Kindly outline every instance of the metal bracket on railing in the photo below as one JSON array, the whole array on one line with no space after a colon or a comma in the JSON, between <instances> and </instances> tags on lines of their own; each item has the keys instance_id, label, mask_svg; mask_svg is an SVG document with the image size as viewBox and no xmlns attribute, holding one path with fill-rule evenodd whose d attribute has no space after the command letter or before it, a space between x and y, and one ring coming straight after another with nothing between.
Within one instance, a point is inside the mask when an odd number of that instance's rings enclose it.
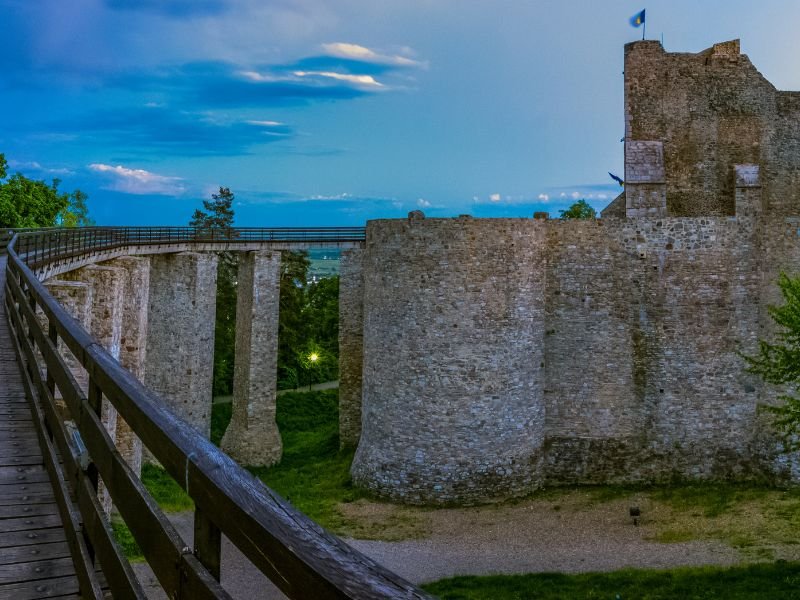
<instances>
[{"instance_id":1,"label":"metal bracket on railing","mask_svg":"<svg viewBox=\"0 0 800 600\"><path fill-rule=\"evenodd\" d=\"M90 461L89 453L83 441L79 431L73 421L65 421L65 426L68 431L70 439L72 443L72 449L74 453L81 470L85 472L88 468Z\"/></svg>"}]
</instances>

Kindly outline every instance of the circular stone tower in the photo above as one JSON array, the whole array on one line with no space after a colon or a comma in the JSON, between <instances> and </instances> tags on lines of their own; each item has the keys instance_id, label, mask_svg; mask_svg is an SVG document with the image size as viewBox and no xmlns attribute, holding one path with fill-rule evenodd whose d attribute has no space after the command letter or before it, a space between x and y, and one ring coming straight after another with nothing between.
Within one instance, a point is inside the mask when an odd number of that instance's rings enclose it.
<instances>
[{"instance_id":1,"label":"circular stone tower","mask_svg":"<svg viewBox=\"0 0 800 600\"><path fill-rule=\"evenodd\" d=\"M362 434L352 469L355 483L380 495L409 503L472 503L528 493L539 486L544 438L543 358L546 222L527 219L425 219L413 214L409 220L372 221L368 225L364 269L364 349Z\"/></svg>"}]
</instances>

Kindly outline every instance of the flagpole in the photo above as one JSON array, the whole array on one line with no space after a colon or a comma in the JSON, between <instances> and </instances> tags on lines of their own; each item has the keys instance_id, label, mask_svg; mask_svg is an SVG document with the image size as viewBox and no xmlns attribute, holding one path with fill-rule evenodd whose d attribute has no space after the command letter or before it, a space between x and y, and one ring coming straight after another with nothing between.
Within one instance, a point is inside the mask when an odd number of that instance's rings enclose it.
<instances>
[{"instance_id":1,"label":"flagpole","mask_svg":"<svg viewBox=\"0 0 800 600\"><path fill-rule=\"evenodd\" d=\"M646 17L643 23L643 35L642 39L643 41L645 40L646 28Z\"/></svg>"}]
</instances>

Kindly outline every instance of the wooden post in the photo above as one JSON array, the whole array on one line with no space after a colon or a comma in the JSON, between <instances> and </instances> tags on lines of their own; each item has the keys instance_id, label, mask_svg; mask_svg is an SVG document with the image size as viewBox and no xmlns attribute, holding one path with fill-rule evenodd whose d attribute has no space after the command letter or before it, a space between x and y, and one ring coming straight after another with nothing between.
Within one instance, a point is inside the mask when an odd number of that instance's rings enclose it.
<instances>
[{"instance_id":1,"label":"wooden post","mask_svg":"<svg viewBox=\"0 0 800 600\"><path fill-rule=\"evenodd\" d=\"M221 552L221 531L206 515L202 510L196 508L194 515L194 553L197 558L214 578L218 581L220 580Z\"/></svg>"}]
</instances>

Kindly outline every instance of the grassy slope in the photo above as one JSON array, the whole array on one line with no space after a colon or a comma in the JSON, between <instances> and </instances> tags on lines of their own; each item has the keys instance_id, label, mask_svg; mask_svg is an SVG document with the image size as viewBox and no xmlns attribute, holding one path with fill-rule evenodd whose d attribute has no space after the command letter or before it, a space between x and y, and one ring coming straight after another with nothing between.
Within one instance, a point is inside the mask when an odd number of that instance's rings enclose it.
<instances>
[{"instance_id":1,"label":"grassy slope","mask_svg":"<svg viewBox=\"0 0 800 600\"><path fill-rule=\"evenodd\" d=\"M717 568L675 569L667 571L627 570L610 573L575 575L549 574L485 577L461 577L428 584L427 589L446 600L505 600L573 598L646 599L687 598L707 599L774 598L800 599L800 568L795 563L780 562L727 569ZM251 469L254 473L303 512L332 530L348 529L336 505L364 497L350 485L349 469L353 452L338 450L338 422L337 389L319 392L286 394L278 398L277 417L284 445L284 455L280 464L266 469ZM633 496L646 497L674 511L667 526L659 530L657 539L665 542L692 539L722 539L743 548L760 536L786 543L797 540L800 529L800 492L723 484L704 484L650 488L603 486L588 489L590 503L602 503ZM148 465L143 474L143 482L166 511L191 509L191 501L161 469ZM230 419L231 404L216 404L212 414L212 441L218 445ZM124 525L115 524L115 529L129 556L138 551ZM556 500L567 491L555 489L536 494Z\"/></svg>"},{"instance_id":2,"label":"grassy slope","mask_svg":"<svg viewBox=\"0 0 800 600\"><path fill-rule=\"evenodd\" d=\"M716 568L689 568L660 571L648 570L623 570L610 573L594 573L578 575L546 574L480 577L460 577L438 581L422 587L444 600L556 600L569 599L652 600L680 599L689 600L785 600L800 599L800 566L792 563L779 562L724 569Z\"/></svg>"},{"instance_id":3,"label":"grassy slope","mask_svg":"<svg viewBox=\"0 0 800 600\"><path fill-rule=\"evenodd\" d=\"M335 529L343 524L342 515L335 509L339 503L353 501L362 495L351 486L349 469L353 456L353 450L339 451L338 422L338 389L313 392L297 393L286 393L278 397L276 418L283 442L283 457L278 465L268 468L251 468L252 472L297 508L325 527ZM212 440L217 444L230 418L229 405L215 405L212 417Z\"/></svg>"}]
</instances>

